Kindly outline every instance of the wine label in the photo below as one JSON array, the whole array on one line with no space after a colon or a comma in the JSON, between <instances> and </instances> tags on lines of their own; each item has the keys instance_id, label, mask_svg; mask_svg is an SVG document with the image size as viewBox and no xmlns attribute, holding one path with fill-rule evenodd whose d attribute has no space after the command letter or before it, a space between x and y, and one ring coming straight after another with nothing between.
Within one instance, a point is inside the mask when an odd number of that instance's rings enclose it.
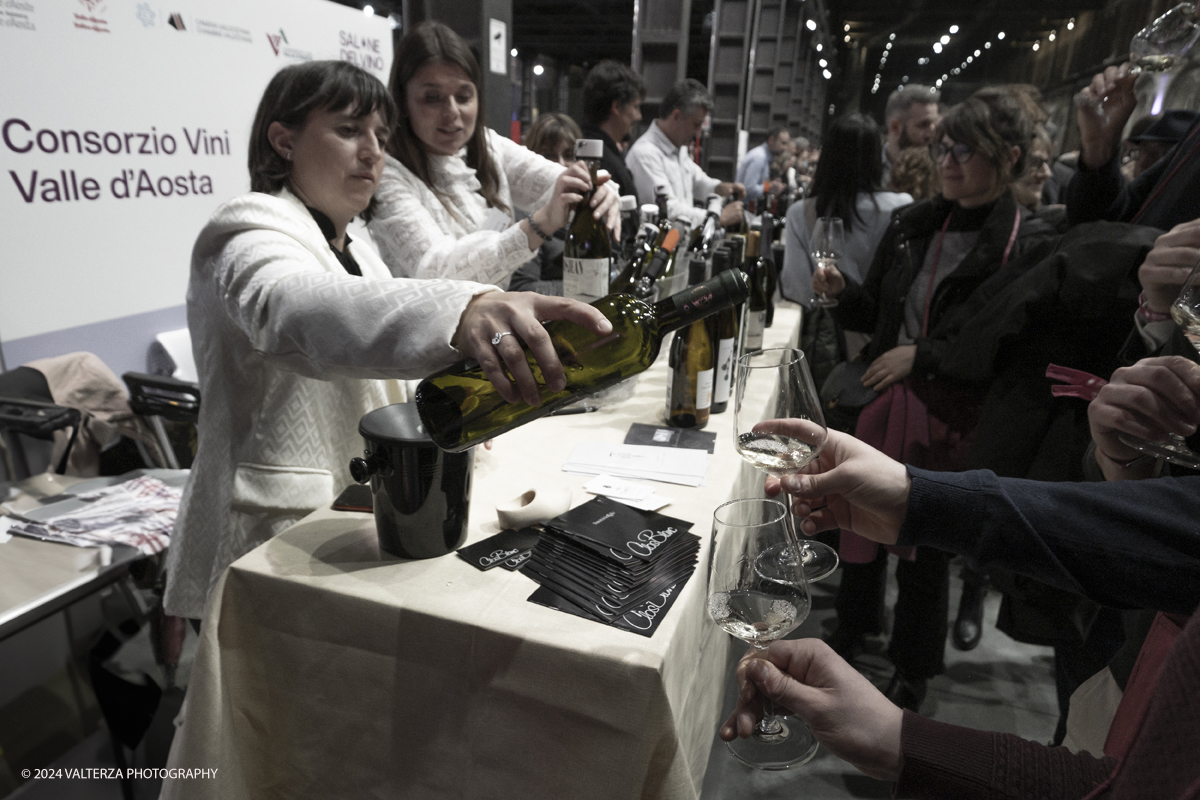
<instances>
[{"instance_id":1,"label":"wine label","mask_svg":"<svg viewBox=\"0 0 1200 800\"><path fill-rule=\"evenodd\" d=\"M748 352L762 349L764 325L765 323L765 311L751 311L747 308L746 318L747 322L746 327L746 333L744 341L744 352Z\"/></svg>"},{"instance_id":2,"label":"wine label","mask_svg":"<svg viewBox=\"0 0 1200 800\"><path fill-rule=\"evenodd\" d=\"M732 338L719 340L717 360L717 373L714 380L713 403L727 403L730 397L733 372L733 357L736 341Z\"/></svg>"},{"instance_id":3,"label":"wine label","mask_svg":"<svg viewBox=\"0 0 1200 800\"><path fill-rule=\"evenodd\" d=\"M598 258L586 259L563 257L563 295L588 304L609 294L610 262L608 258Z\"/></svg>"},{"instance_id":4,"label":"wine label","mask_svg":"<svg viewBox=\"0 0 1200 800\"><path fill-rule=\"evenodd\" d=\"M710 408L712 403L714 379L714 369L710 369L697 372L697 377L695 395L696 400L695 405L697 411Z\"/></svg>"}]
</instances>

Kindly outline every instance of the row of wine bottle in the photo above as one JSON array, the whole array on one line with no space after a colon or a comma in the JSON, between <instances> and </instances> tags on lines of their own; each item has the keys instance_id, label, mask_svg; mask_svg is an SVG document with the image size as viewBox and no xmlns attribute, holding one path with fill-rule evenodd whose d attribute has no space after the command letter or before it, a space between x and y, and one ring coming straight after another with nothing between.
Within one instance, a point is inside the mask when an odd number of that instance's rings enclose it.
<instances>
[{"instance_id":1,"label":"row of wine bottle","mask_svg":"<svg viewBox=\"0 0 1200 800\"><path fill-rule=\"evenodd\" d=\"M588 301L610 320L614 330L603 338L568 322L550 322L545 325L565 370L568 384L558 393L546 388L534 356L526 350L529 365L542 390L542 403L537 407L504 401L473 360L462 361L422 380L416 392L417 409L431 438L442 450L462 451L641 372L653 364L668 332L678 331L671 352L672 375L667 419L673 425L703 427L712 411L723 412L729 401L737 352L761 347L761 326L769 325L776 279L774 262L760 253L758 231L721 241L724 232L718 223L719 201L711 204L705 221L692 232L683 224L670 225L664 195L655 208L658 225L646 225L634 256L614 278L611 274L612 241L603 224L590 213L591 192L580 203L568 230L564 259L564 294ZM689 288L657 301L658 280L685 252L689 254ZM602 150L594 140L578 140L576 156L588 162L595 187L596 162ZM757 329L757 340L748 333Z\"/></svg>"}]
</instances>

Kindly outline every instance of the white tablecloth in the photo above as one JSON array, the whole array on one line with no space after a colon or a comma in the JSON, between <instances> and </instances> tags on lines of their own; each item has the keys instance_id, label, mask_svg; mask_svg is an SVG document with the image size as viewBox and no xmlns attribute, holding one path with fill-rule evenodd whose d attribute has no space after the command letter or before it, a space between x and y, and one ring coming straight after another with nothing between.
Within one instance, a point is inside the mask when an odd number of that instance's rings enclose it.
<instances>
[{"instance_id":1,"label":"white tablecloth","mask_svg":"<svg viewBox=\"0 0 1200 800\"><path fill-rule=\"evenodd\" d=\"M730 637L718 630L705 613L706 565L712 510L724 500L761 494L762 476L742 462L732 446L733 402L724 414L713 416L708 428L719 436L704 488L654 483L657 492L676 501L661 512L692 521L703 542L696 571L651 639L528 603L536 585L525 576L498 568L481 573L454 555L421 561L381 560L371 515L319 511L233 564L214 591L205 619L181 728L172 750L170 767L217 769L217 777L168 780L162 797L262 800L266 798L544 798L558 800L698 797L722 703ZM665 411L666 354L639 381L636 397L613 409L540 420L496 439L493 451L477 450L468 544L498 532L494 506L532 488L571 487L575 506L591 497L580 488L590 477L561 472L561 465L579 441L621 442L632 422L661 423ZM799 309L780 306L765 346L792 344L799 325ZM765 419L771 410L765 395L751 399Z\"/></svg>"}]
</instances>

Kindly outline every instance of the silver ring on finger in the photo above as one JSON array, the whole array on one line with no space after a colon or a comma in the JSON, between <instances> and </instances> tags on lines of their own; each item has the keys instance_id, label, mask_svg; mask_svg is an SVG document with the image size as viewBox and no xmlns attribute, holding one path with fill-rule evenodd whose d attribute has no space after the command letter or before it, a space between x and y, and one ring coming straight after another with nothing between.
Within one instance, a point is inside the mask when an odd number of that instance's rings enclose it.
<instances>
[{"instance_id":1,"label":"silver ring on finger","mask_svg":"<svg viewBox=\"0 0 1200 800\"><path fill-rule=\"evenodd\" d=\"M490 342L493 346L497 346L502 342L503 337L513 335L512 331L503 331L499 332L496 332L491 339Z\"/></svg>"}]
</instances>

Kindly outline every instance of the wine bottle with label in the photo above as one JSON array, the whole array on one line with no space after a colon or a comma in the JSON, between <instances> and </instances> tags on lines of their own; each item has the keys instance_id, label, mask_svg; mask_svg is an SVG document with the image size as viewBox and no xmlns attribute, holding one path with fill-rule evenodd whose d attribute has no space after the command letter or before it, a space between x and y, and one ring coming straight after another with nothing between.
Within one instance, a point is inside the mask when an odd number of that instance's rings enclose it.
<instances>
[{"instance_id":1,"label":"wine bottle with label","mask_svg":"<svg viewBox=\"0 0 1200 800\"><path fill-rule=\"evenodd\" d=\"M714 315L715 338L717 343L711 413L723 413L727 408L733 384L735 365L735 353L738 336L738 313L734 306L722 309ZM728 248L719 248L714 253L711 268L713 277L732 268Z\"/></svg>"},{"instance_id":2,"label":"wine bottle with label","mask_svg":"<svg viewBox=\"0 0 1200 800\"><path fill-rule=\"evenodd\" d=\"M633 295L645 301L650 298L655 288L656 283L665 271L673 253L678 244L680 237L678 229L672 227L667 232L662 242L644 268L638 282L633 290Z\"/></svg>"},{"instance_id":3,"label":"wine bottle with label","mask_svg":"<svg viewBox=\"0 0 1200 800\"><path fill-rule=\"evenodd\" d=\"M777 286L778 276L778 268L782 262L776 262L774 255L774 237L776 222L775 218L769 214L763 214L759 262L756 271L763 282L763 295L765 299L766 307L764 322L764 328L772 327L774 312L774 298Z\"/></svg>"},{"instance_id":4,"label":"wine bottle with label","mask_svg":"<svg viewBox=\"0 0 1200 800\"><path fill-rule=\"evenodd\" d=\"M677 427L702 428L708 424L713 394L715 354L710 318L698 319L675 333L669 350L666 418L669 425ZM702 257L693 257L689 262L689 284L694 287L702 282L707 264Z\"/></svg>"},{"instance_id":5,"label":"wine bottle with label","mask_svg":"<svg viewBox=\"0 0 1200 800\"><path fill-rule=\"evenodd\" d=\"M655 361L665 335L746 298L748 289L742 274L731 270L676 295L664 299L652 305L629 295L611 295L591 304L612 322L613 330L603 337L570 322L552 321L545 326L566 373L567 387L555 393L546 386L535 357L526 350L526 357L534 377L541 386L542 404L534 408L521 401L507 403L491 384L476 361L462 361L425 378L416 389L416 401L421 420L434 442L444 450L459 452L543 416L583 396L589 395L645 370Z\"/></svg>"},{"instance_id":6,"label":"wine bottle with label","mask_svg":"<svg viewBox=\"0 0 1200 800\"><path fill-rule=\"evenodd\" d=\"M746 247L746 236L739 234L726 235L724 246L729 252L731 267L745 272L744 266ZM739 330L740 330L743 308L743 304L739 303L735 308L736 313L739 321Z\"/></svg>"},{"instance_id":7,"label":"wine bottle with label","mask_svg":"<svg viewBox=\"0 0 1200 800\"><path fill-rule=\"evenodd\" d=\"M763 336L767 306L763 293L764 285L760 255L760 231L751 231L747 237L746 261L743 268L749 289L749 295L743 310L741 345L739 349L739 356L762 348Z\"/></svg>"},{"instance_id":8,"label":"wine bottle with label","mask_svg":"<svg viewBox=\"0 0 1200 800\"><path fill-rule=\"evenodd\" d=\"M603 141L579 138L575 143L576 160L585 160L591 176L592 188L577 205L568 231L563 257L563 296L590 303L609 294L612 247L610 235L602 220L596 220L591 207L591 202L597 190L597 166L603 153Z\"/></svg>"}]
</instances>

